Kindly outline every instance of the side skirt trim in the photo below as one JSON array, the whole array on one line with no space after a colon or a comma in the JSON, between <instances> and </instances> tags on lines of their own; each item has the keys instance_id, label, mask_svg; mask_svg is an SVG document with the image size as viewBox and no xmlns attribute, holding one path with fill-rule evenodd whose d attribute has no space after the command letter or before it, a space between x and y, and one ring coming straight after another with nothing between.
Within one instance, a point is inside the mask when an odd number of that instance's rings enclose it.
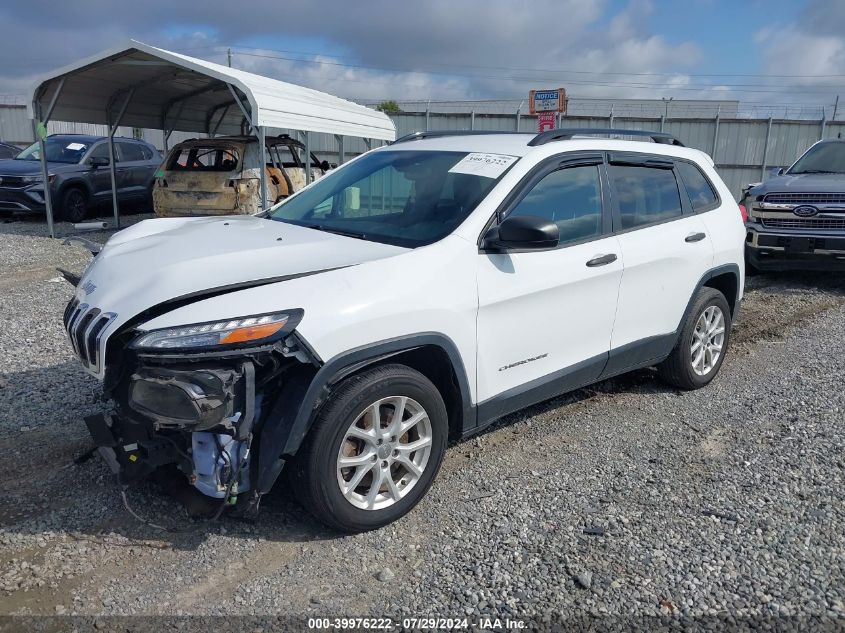
<instances>
[{"instance_id":1,"label":"side skirt trim","mask_svg":"<svg viewBox=\"0 0 845 633\"><path fill-rule=\"evenodd\" d=\"M553 373L539 378L492 397L477 406L478 427L482 427L499 418L524 408L573 390L596 381L607 364L608 354L604 353Z\"/></svg>"}]
</instances>

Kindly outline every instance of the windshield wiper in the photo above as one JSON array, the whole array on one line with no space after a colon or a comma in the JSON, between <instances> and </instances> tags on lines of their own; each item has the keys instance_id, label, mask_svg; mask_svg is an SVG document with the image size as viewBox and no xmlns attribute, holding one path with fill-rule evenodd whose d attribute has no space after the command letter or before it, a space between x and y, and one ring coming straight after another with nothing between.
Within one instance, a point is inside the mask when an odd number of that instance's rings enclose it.
<instances>
[{"instance_id":1,"label":"windshield wiper","mask_svg":"<svg viewBox=\"0 0 845 633\"><path fill-rule=\"evenodd\" d=\"M841 174L845 173L845 172L828 170L804 170L799 172L792 172L795 174Z\"/></svg>"},{"instance_id":2,"label":"windshield wiper","mask_svg":"<svg viewBox=\"0 0 845 633\"><path fill-rule=\"evenodd\" d=\"M352 238L366 240L367 236L363 233L339 229L320 224L304 224L305 227Z\"/></svg>"}]
</instances>

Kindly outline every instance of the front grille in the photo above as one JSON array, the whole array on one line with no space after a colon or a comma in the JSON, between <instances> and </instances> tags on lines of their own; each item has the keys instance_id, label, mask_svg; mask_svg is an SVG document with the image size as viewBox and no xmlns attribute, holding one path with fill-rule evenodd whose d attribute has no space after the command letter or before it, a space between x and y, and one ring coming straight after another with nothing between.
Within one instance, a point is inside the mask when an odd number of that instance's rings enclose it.
<instances>
[{"instance_id":1,"label":"front grille","mask_svg":"<svg viewBox=\"0 0 845 633\"><path fill-rule=\"evenodd\" d=\"M818 218L820 217L806 218L790 217L788 218L763 218L762 221L763 226L768 228L789 229L820 230L845 230L845 217L841 218Z\"/></svg>"},{"instance_id":2,"label":"front grille","mask_svg":"<svg viewBox=\"0 0 845 633\"><path fill-rule=\"evenodd\" d=\"M771 193L764 196L763 202L773 204L802 205L845 205L845 193L782 193Z\"/></svg>"},{"instance_id":3,"label":"front grille","mask_svg":"<svg viewBox=\"0 0 845 633\"><path fill-rule=\"evenodd\" d=\"M114 313L102 312L99 308L91 307L87 304L81 304L75 297L68 305L64 311L63 320L69 339L75 353L86 367L91 371L98 372L100 367L103 350L101 348L102 334L107 325L118 315Z\"/></svg>"}]
</instances>

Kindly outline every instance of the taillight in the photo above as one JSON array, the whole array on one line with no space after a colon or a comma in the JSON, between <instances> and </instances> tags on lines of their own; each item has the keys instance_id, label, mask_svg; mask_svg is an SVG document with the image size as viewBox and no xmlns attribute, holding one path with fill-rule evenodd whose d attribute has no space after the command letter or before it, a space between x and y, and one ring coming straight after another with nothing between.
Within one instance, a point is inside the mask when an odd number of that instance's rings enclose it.
<instances>
[{"instance_id":1,"label":"taillight","mask_svg":"<svg viewBox=\"0 0 845 633\"><path fill-rule=\"evenodd\" d=\"M748 220L748 213L746 208L744 204L739 204L739 208L743 222L746 223Z\"/></svg>"}]
</instances>

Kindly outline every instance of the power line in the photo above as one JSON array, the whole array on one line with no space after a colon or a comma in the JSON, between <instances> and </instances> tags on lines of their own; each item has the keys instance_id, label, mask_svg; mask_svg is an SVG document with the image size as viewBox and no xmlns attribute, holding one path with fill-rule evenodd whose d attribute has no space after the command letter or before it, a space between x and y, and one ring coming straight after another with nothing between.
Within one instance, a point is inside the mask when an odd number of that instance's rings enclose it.
<instances>
[{"instance_id":1,"label":"power line","mask_svg":"<svg viewBox=\"0 0 845 633\"><path fill-rule=\"evenodd\" d=\"M473 68L491 70L503 70L593 75L603 76L607 75L622 76L677 76L681 75L689 77L738 77L812 79L845 78L845 74L836 74L814 75L805 74L799 75L788 75L757 73L740 74L732 73L689 73L681 71L665 72L638 72L616 71L593 71L555 68L495 66L460 64L440 64L429 61L429 65L447 68ZM288 55L307 55L316 56L320 53L296 51L290 51L266 48L240 47L241 54L259 56L255 53L249 53L245 51L273 52ZM410 71L402 69L392 69L398 72L429 72L427 71ZM331 55L335 58L342 59L343 55ZM378 68L370 66L358 66L362 68ZM310 61L306 59L297 61Z\"/></svg>"},{"instance_id":2,"label":"power line","mask_svg":"<svg viewBox=\"0 0 845 633\"><path fill-rule=\"evenodd\" d=\"M715 90L723 88L736 88L737 92L754 93L780 93L799 90L804 93L829 95L836 91L836 87L825 88L818 86L790 85L774 86L770 84L688 84L680 85L669 83L600 82L596 81L566 79L566 84L615 88L619 87L649 89L678 90L688 91ZM259 53L252 53L234 49L238 54L252 57L285 61L315 64L327 66L397 73L421 73L434 75L469 78L520 81L558 81L562 78L515 76L485 75L450 72L438 72L380 67L323 60L297 58ZM345 78L335 78L341 81L364 81Z\"/></svg>"}]
</instances>

